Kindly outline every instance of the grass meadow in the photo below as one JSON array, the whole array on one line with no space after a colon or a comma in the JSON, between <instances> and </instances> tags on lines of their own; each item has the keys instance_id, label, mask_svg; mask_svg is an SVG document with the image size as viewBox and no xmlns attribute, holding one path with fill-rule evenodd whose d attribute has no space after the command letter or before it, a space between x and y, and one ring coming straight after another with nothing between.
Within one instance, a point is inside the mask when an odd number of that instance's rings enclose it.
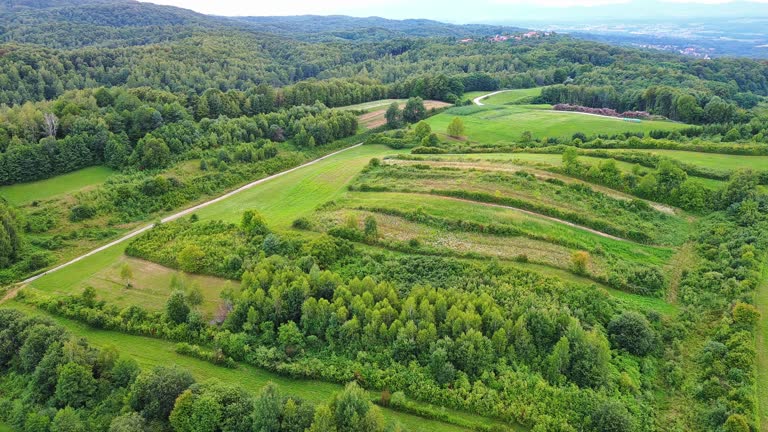
<instances>
[{"instance_id":1,"label":"grass meadow","mask_svg":"<svg viewBox=\"0 0 768 432\"><path fill-rule=\"evenodd\" d=\"M671 130L686 127L684 124L664 121L644 121L640 123L627 122L619 118L603 117L571 112L553 111L549 105L488 105L481 107L463 107L450 109L427 120L433 130L439 133L445 133L450 122L455 117L460 116L465 124L465 135L467 140L485 145L505 146L519 141L523 132L529 131L534 138L557 137L570 137L577 132L588 134L605 134L610 135L628 132L642 132L647 133L653 130ZM503 93L488 99L507 95ZM512 98L513 94L505 97Z\"/></svg>"},{"instance_id":2,"label":"grass meadow","mask_svg":"<svg viewBox=\"0 0 768 432\"><path fill-rule=\"evenodd\" d=\"M536 87L536 88L508 90L486 98L481 101L484 105L506 105L517 104L525 101L530 98L536 97L540 95L543 87Z\"/></svg>"},{"instance_id":3,"label":"grass meadow","mask_svg":"<svg viewBox=\"0 0 768 432\"><path fill-rule=\"evenodd\" d=\"M661 156L713 170L727 173L739 169L768 170L768 156L729 155L725 154L695 152L678 150L637 150L633 149L632 152L645 152ZM612 150L608 152L624 152L629 150Z\"/></svg>"},{"instance_id":4,"label":"grass meadow","mask_svg":"<svg viewBox=\"0 0 768 432\"><path fill-rule=\"evenodd\" d=\"M18 206L28 204L34 201L40 201L52 198L60 195L69 194L91 187L97 186L102 183L115 172L110 168L102 166L94 166L69 173L60 175L53 178L32 182L0 187L0 196L6 199L10 204Z\"/></svg>"}]
</instances>

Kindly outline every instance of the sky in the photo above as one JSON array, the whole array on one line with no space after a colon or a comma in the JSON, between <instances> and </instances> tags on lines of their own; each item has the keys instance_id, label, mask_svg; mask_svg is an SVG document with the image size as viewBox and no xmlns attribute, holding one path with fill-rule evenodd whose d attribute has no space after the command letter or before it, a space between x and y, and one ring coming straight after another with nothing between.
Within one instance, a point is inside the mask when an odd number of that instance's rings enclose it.
<instances>
[{"instance_id":1,"label":"sky","mask_svg":"<svg viewBox=\"0 0 768 432\"><path fill-rule=\"evenodd\" d=\"M241 16L299 15L309 14L326 15L375 16L395 19L416 18L426 18L456 23L503 23L519 21L546 20L587 19L591 17L610 17L614 18L633 17L688 16L704 15L709 16L752 16L756 8L768 11L768 0L757 0L749 3L738 0L518 0L277 0L148 0L153 3L177 6L212 15Z\"/></svg>"}]
</instances>

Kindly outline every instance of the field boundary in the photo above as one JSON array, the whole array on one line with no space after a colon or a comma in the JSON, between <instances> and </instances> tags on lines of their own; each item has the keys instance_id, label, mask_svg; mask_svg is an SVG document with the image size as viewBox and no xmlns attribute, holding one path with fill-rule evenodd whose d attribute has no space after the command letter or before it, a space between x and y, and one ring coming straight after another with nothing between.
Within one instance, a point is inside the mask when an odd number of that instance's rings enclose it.
<instances>
[{"instance_id":1,"label":"field boundary","mask_svg":"<svg viewBox=\"0 0 768 432\"><path fill-rule=\"evenodd\" d=\"M347 151L363 145L363 143L357 143L357 144L341 149L292 168L249 183L225 194L163 218L157 223L150 224L137 229L109 243L77 257L67 262L17 283L15 287L7 292L6 294L0 301L2 303L15 296L18 291L25 285L33 282L38 279L67 267L89 257L135 237L151 229L156 225L173 221L190 214L198 210L227 199L237 194L274 179L312 165Z\"/></svg>"}]
</instances>

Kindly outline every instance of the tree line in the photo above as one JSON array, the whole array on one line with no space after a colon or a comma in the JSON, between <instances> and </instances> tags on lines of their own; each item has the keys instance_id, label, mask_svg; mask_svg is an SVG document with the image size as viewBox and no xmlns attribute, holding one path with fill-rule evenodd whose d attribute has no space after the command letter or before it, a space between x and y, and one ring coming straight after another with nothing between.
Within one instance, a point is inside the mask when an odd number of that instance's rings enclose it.
<instances>
[{"instance_id":1,"label":"tree line","mask_svg":"<svg viewBox=\"0 0 768 432\"><path fill-rule=\"evenodd\" d=\"M175 366L159 366L143 370L133 358L121 355L113 346L97 349L46 318L30 317L11 309L2 309L0 313L0 341L5 349L0 357L0 376L4 381L4 394L0 396L0 420L18 430L41 432L141 432L150 430L184 432L207 430L221 430L240 432L259 430L279 432L325 432L331 430L342 432L370 432L403 431L399 425L385 427L380 409L372 404L365 391L353 382L326 403L317 406L301 399L282 394L273 383L268 383L255 395L240 387L214 379L197 382L189 371Z\"/></svg>"}]
</instances>

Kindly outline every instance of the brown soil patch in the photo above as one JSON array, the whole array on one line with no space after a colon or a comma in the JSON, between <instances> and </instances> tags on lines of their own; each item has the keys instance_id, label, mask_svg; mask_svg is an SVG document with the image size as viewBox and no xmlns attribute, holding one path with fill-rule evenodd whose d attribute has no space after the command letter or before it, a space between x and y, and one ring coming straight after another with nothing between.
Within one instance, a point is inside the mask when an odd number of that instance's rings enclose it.
<instances>
[{"instance_id":1,"label":"brown soil patch","mask_svg":"<svg viewBox=\"0 0 768 432\"><path fill-rule=\"evenodd\" d=\"M358 117L358 123L366 129L373 129L382 126L386 124L386 119L385 115L388 107L387 107L364 114ZM432 100L424 101L425 108L428 110L442 108L452 105L445 102ZM405 105L405 103L401 103L400 106L401 110Z\"/></svg>"}]
</instances>

